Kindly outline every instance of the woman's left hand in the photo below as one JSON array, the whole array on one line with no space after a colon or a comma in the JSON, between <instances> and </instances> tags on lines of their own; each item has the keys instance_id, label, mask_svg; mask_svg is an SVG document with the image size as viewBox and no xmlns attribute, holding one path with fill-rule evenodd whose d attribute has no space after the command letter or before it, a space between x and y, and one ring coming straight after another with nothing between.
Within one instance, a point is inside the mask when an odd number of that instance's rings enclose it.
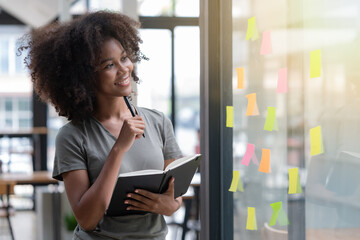
<instances>
[{"instance_id":1,"label":"woman's left hand","mask_svg":"<svg viewBox=\"0 0 360 240\"><path fill-rule=\"evenodd\" d=\"M169 186L166 192L162 194L158 194L154 193L141 189L135 190L135 193L130 193L126 196L130 199L125 199L125 204L128 204L127 210L135 210L146 211L156 213L163 215L169 216L179 209L182 203L182 197L177 197L179 198L174 199L174 177L169 182Z\"/></svg>"}]
</instances>

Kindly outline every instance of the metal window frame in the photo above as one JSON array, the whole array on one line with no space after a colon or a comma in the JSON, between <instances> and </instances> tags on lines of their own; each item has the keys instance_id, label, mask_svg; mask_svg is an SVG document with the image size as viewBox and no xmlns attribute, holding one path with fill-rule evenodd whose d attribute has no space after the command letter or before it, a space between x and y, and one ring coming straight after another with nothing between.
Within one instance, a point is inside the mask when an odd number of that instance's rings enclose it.
<instances>
[{"instance_id":1,"label":"metal window frame","mask_svg":"<svg viewBox=\"0 0 360 240\"><path fill-rule=\"evenodd\" d=\"M174 29L179 26L199 26L199 18L193 17L163 17L165 16L153 17L139 16L139 20L141 24L141 28L146 29L165 29L170 30L171 34L171 116L170 118L172 122L175 131L176 128L176 105L175 78L175 66L174 62L175 62L174 50L175 46L174 37Z\"/></svg>"},{"instance_id":2,"label":"metal window frame","mask_svg":"<svg viewBox=\"0 0 360 240\"><path fill-rule=\"evenodd\" d=\"M201 85L200 89L201 103L200 119L201 131L201 149L203 154L203 158L201 166L201 185L200 192L201 210L200 214L201 222L201 234L200 236L202 240L229 240L233 239L234 222L233 219L233 194L227 190L232 179L233 161L233 151L232 147L233 135L232 128L225 127L226 119L226 106L232 106L232 17L230 13L232 12L232 0L201 0L200 5L200 23L201 61Z\"/></svg>"}]
</instances>

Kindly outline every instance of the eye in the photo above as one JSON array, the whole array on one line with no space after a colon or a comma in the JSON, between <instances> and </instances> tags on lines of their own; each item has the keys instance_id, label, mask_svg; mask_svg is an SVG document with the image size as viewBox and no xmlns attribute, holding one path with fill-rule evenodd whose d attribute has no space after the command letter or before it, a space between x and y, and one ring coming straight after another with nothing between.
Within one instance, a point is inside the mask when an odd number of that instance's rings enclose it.
<instances>
[{"instance_id":1,"label":"eye","mask_svg":"<svg viewBox=\"0 0 360 240\"><path fill-rule=\"evenodd\" d=\"M107 69L108 69L114 66L114 64L112 63L107 64L104 68Z\"/></svg>"},{"instance_id":2,"label":"eye","mask_svg":"<svg viewBox=\"0 0 360 240\"><path fill-rule=\"evenodd\" d=\"M124 56L122 57L121 58L122 63L123 62L127 61L128 57L129 56Z\"/></svg>"}]
</instances>

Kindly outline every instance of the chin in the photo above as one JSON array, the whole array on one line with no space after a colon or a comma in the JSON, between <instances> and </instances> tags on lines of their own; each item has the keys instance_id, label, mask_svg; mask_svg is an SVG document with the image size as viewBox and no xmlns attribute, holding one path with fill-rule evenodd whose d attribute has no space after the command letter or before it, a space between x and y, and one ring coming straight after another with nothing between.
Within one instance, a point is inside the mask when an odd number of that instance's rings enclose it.
<instances>
[{"instance_id":1,"label":"chin","mask_svg":"<svg viewBox=\"0 0 360 240\"><path fill-rule=\"evenodd\" d=\"M132 89L130 87L130 89L123 92L122 96L128 96L132 93Z\"/></svg>"}]
</instances>

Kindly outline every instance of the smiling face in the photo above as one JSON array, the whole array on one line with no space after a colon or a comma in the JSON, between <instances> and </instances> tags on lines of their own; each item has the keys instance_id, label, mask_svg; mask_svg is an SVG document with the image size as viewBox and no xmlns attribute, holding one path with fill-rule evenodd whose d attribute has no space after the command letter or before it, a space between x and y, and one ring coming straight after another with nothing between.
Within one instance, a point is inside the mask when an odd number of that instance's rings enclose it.
<instances>
[{"instance_id":1,"label":"smiling face","mask_svg":"<svg viewBox=\"0 0 360 240\"><path fill-rule=\"evenodd\" d=\"M118 41L113 38L108 38L110 39L105 40L102 49L102 53L100 57L100 63L96 70L97 93L98 97L99 95L107 97L117 97L126 96L130 95L131 91L131 86L130 82L133 69L133 64L128 57L126 52L122 46L119 41Z\"/></svg>"}]
</instances>

